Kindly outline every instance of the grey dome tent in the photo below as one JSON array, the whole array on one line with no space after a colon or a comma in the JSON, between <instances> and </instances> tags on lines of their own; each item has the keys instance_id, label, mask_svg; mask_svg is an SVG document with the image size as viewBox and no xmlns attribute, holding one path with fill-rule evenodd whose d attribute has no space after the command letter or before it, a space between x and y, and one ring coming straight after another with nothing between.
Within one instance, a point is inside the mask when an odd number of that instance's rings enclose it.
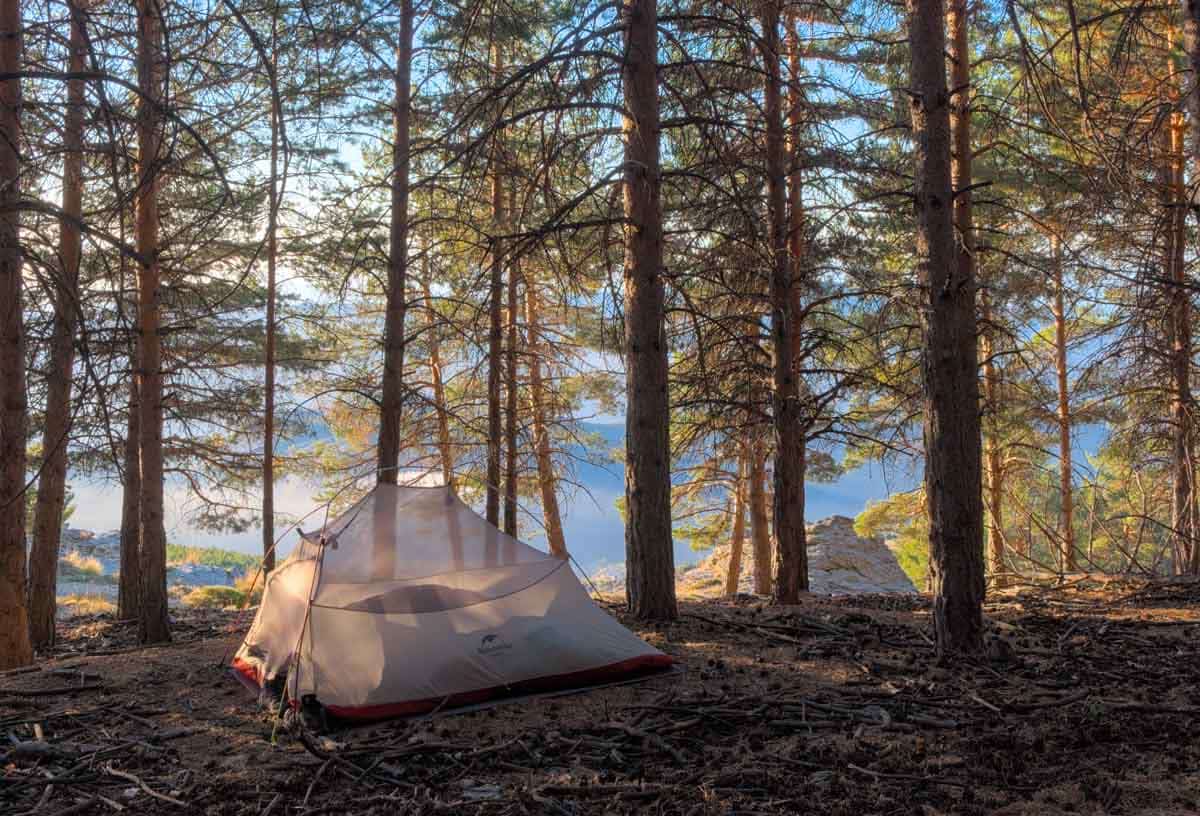
<instances>
[{"instance_id":1,"label":"grey dome tent","mask_svg":"<svg viewBox=\"0 0 1200 816\"><path fill-rule=\"evenodd\" d=\"M459 499L452 487L400 487L382 483L318 533L301 533L301 545L268 576L255 620L233 660L233 669L245 683L260 689L283 675L289 700L314 700L338 718L369 719L419 714L447 707L479 703L505 696L561 690L623 680L671 666L672 659L639 639L594 603L565 560L543 553L501 532Z\"/></svg>"}]
</instances>

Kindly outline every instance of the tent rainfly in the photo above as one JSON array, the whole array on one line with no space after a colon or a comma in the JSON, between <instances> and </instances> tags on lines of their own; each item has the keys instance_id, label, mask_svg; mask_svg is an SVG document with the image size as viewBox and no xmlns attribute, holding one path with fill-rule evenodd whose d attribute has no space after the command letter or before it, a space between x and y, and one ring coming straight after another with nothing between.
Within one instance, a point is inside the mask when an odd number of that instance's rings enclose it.
<instances>
[{"instance_id":1,"label":"tent rainfly","mask_svg":"<svg viewBox=\"0 0 1200 816\"><path fill-rule=\"evenodd\" d=\"M257 617L232 661L239 678L258 690L283 675L290 701L315 701L333 715L348 719L371 719L419 714L448 707L481 703L505 696L556 691L623 680L671 666L672 659L642 641L594 603L564 559L545 554L501 532L460 500L451 487L400 487L382 483L318 534L301 534L301 544L267 578Z\"/></svg>"}]
</instances>

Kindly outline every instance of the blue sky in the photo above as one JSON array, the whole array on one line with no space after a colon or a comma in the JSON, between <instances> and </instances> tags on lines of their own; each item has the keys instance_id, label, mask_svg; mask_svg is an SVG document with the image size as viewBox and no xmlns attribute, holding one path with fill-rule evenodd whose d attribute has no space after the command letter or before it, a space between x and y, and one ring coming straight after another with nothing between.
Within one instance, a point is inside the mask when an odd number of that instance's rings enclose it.
<instances>
[{"instance_id":1,"label":"blue sky","mask_svg":"<svg viewBox=\"0 0 1200 816\"><path fill-rule=\"evenodd\" d=\"M624 492L622 466L618 463L603 467L587 464L577 465L577 479L588 489L569 491L563 498L564 526L568 547L587 571L624 562L624 536L622 520L614 503ZM836 514L852 517L861 511L869 499L879 499L897 490L909 489L914 481L911 475L885 472L876 464L850 472L834 483L807 485L808 518L815 520ZM166 525L170 542L190 546L216 546L256 554L262 545L257 527L241 533L211 533L195 529L185 519L195 500L183 486L169 486L166 495ZM115 482L88 481L72 478L76 509L70 525L100 532L118 528L120 520L121 489ZM297 479L283 479L276 487L276 504L279 512L299 516L317 507L311 498L317 488ZM599 431L611 445L620 445L624 429L620 423L589 424L589 430ZM537 525L524 518L523 535L532 545L545 547ZM689 549L686 544L676 543L676 564L695 562L703 555ZM286 553L295 544L295 533L289 534L280 548ZM526 499L522 504L529 513L538 514L537 502ZM303 525L307 530L319 525L319 513Z\"/></svg>"}]
</instances>

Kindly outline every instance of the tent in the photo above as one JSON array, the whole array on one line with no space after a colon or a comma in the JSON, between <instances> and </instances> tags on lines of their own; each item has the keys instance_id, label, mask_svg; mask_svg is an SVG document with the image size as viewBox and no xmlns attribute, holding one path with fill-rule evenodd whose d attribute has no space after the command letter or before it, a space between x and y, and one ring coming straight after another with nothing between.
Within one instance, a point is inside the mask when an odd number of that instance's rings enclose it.
<instances>
[{"instance_id":1,"label":"tent","mask_svg":"<svg viewBox=\"0 0 1200 816\"><path fill-rule=\"evenodd\" d=\"M233 669L245 683L259 689L283 677L290 701L315 701L336 717L368 719L419 714L447 707L481 703L504 696L554 691L624 680L671 666L672 659L640 640L594 603L565 560L543 553L503 533L478 515L449 488L379 485L319 533L301 533L301 544L267 578L258 614L233 660Z\"/></svg>"}]
</instances>

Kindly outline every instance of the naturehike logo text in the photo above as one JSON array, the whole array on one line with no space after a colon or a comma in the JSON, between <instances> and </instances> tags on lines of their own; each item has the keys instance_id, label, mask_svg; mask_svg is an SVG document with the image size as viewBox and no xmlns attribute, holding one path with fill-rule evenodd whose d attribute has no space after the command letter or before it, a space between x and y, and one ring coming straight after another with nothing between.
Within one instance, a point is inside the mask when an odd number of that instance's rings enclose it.
<instances>
[{"instance_id":1,"label":"naturehike logo text","mask_svg":"<svg viewBox=\"0 0 1200 816\"><path fill-rule=\"evenodd\" d=\"M512 644L506 641L501 640L497 634L489 634L482 637L477 652L482 655L489 655L504 651L512 648Z\"/></svg>"}]
</instances>

